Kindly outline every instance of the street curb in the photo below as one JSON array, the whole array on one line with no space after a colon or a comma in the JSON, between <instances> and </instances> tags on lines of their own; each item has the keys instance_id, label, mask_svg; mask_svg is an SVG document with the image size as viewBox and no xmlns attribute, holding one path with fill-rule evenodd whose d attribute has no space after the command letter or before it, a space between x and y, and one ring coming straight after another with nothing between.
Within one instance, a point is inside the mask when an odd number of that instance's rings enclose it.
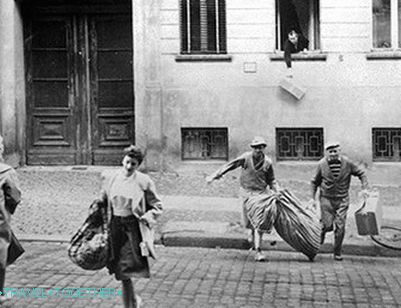
<instances>
[{"instance_id":1,"label":"street curb","mask_svg":"<svg viewBox=\"0 0 401 308\"><path fill-rule=\"evenodd\" d=\"M250 249L249 243L245 237L225 235L218 235L200 232L176 232L178 233L166 234L162 234L161 238L161 242L164 246L175 247L192 247L215 248L244 249ZM364 256L401 257L401 251L388 249L377 245L373 242L362 243L358 242L355 243L351 242L343 244L343 255L349 255ZM278 240L274 242L263 241L261 249L268 251L274 251L295 252L295 250L285 242L281 240ZM324 243L320 250L320 253L332 253L333 247L331 243Z\"/></svg>"},{"instance_id":2,"label":"street curb","mask_svg":"<svg viewBox=\"0 0 401 308\"><path fill-rule=\"evenodd\" d=\"M155 239L155 244L170 247L186 247L209 248L236 249L246 250L250 248L249 244L245 236L242 237L237 234L233 235L219 234L220 235L204 232L192 232L184 231L182 232L167 233L161 234L156 234ZM384 257L401 257L401 251L393 250L382 247L372 242L363 243L359 242L347 242L343 244L343 255ZM64 236L17 234L17 238L22 242L38 242L61 243L70 243L70 237ZM268 251L296 252L295 250L282 240L277 240L275 243L267 241L262 242L262 249ZM332 243L326 243L321 247L320 254L332 253Z\"/></svg>"}]
</instances>

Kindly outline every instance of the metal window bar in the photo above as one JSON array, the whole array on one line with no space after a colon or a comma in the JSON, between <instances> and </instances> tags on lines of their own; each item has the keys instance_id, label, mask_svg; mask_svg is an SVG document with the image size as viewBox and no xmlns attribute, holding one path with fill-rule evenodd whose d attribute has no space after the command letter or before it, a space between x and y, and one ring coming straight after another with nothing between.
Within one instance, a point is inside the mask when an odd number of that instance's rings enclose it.
<instances>
[{"instance_id":1,"label":"metal window bar","mask_svg":"<svg viewBox=\"0 0 401 308\"><path fill-rule=\"evenodd\" d=\"M228 147L227 128L182 128L181 132L182 138L182 160L211 160L215 159L228 160Z\"/></svg>"},{"instance_id":2,"label":"metal window bar","mask_svg":"<svg viewBox=\"0 0 401 308\"><path fill-rule=\"evenodd\" d=\"M373 154L373 161L394 161L398 162L401 161L401 128L372 128Z\"/></svg>"},{"instance_id":3,"label":"metal window bar","mask_svg":"<svg viewBox=\"0 0 401 308\"><path fill-rule=\"evenodd\" d=\"M276 131L277 155L277 160L319 160L323 155L323 128L277 128Z\"/></svg>"},{"instance_id":4,"label":"metal window bar","mask_svg":"<svg viewBox=\"0 0 401 308\"><path fill-rule=\"evenodd\" d=\"M219 7L219 0L215 0L215 9L216 27L216 52L219 53L220 53L220 37L219 33L220 29L220 21L219 16L220 12Z\"/></svg>"}]
</instances>

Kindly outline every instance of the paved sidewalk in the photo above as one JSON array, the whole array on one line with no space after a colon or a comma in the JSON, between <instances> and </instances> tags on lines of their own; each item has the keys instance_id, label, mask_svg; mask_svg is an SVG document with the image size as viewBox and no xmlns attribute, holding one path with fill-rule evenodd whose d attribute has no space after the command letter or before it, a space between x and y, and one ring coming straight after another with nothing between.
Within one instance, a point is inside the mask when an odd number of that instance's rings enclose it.
<instances>
[{"instance_id":1,"label":"paved sidewalk","mask_svg":"<svg viewBox=\"0 0 401 308\"><path fill-rule=\"evenodd\" d=\"M151 267L152 278L134 280L136 290L143 299L145 308L210 308L303 307L378 307L395 308L401 306L401 269L397 258L374 258L349 256L342 262L334 262L330 256L319 255L314 263L308 262L300 253L267 252L269 263L254 263L252 254L245 250L189 248L180 248L157 246L158 259ZM14 298L3 307L24 308L82 308L103 308L122 307L119 283L103 269L99 271L85 271L72 264L67 256L67 244L45 243L24 243L26 253L13 265L9 267L7 272L6 287L14 289ZM85 299L72 297L77 295L76 289L70 296L66 288L108 288L115 289L117 295L106 298L107 293L103 293L103 298L84 295ZM36 287L36 297L27 293Z\"/></svg>"},{"instance_id":2,"label":"paved sidewalk","mask_svg":"<svg viewBox=\"0 0 401 308\"><path fill-rule=\"evenodd\" d=\"M199 217L204 217L205 211L210 213L208 217L198 221L188 218L181 220L175 220L167 221L162 231L164 245L215 247L244 249L248 248L245 230L241 226L241 207L236 198L218 198L166 196L164 200L167 211L186 211L190 210L197 211ZM377 256L376 255L401 257L401 251L392 250L379 246L372 241L369 236L358 236L354 214L360 205L354 203L349 206L346 234L343 247L344 254ZM264 235L264 249L270 250L293 251L293 249L287 244L274 232L269 235ZM383 207L383 225L401 226L400 211L398 207ZM329 233L327 237L326 242L321 249L322 253L332 253L333 233ZM235 217L230 217L229 213L231 214L236 213ZM225 214L227 221L222 221ZM209 217L209 221L205 220Z\"/></svg>"},{"instance_id":3,"label":"paved sidewalk","mask_svg":"<svg viewBox=\"0 0 401 308\"><path fill-rule=\"evenodd\" d=\"M178 176L159 174L150 174L155 180L165 206L165 211L161 218L157 228L157 242L169 246L188 246L234 248L248 249L244 228L241 227L241 207L234 195L221 197L220 191L238 190L238 181L235 174L211 185L206 185L203 176L183 173ZM100 187L100 171L106 168L98 167L76 169L69 167L26 167L19 170L24 199L13 217L12 225L15 232L21 239L30 240L68 241L86 217L88 206L97 195ZM344 250L344 254L364 255L401 256L401 251L391 250L375 245L369 237L357 235L353 212L357 209L357 189L353 187L351 197L352 202L348 217ZM383 203L384 223L401 227L401 206L392 205L401 203L400 188L385 185L380 187L381 199ZM294 173L294 178L283 183L287 187L296 195L303 197L310 184L302 179L302 173ZM293 250L277 236L273 234L265 237L264 248L268 250L291 251ZM332 252L332 239L329 235L321 252ZM280 178L289 178L288 169L279 168ZM376 172L375 180L379 180L382 175ZM274 241L278 242L274 246L270 245ZM188 196L181 193L192 193Z\"/></svg>"}]
</instances>

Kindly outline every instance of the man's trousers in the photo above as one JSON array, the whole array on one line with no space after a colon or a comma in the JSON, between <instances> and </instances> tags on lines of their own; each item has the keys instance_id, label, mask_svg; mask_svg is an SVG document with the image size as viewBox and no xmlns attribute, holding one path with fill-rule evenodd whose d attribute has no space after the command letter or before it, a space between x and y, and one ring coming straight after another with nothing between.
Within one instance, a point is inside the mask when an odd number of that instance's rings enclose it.
<instances>
[{"instance_id":1,"label":"man's trousers","mask_svg":"<svg viewBox=\"0 0 401 308\"><path fill-rule=\"evenodd\" d=\"M322 234L321 243L323 244L326 233L334 230L334 255L341 255L342 249L342 245L345 233L345 228L347 212L349 207L349 197L339 198L329 198L321 196L320 198L321 212Z\"/></svg>"}]
</instances>

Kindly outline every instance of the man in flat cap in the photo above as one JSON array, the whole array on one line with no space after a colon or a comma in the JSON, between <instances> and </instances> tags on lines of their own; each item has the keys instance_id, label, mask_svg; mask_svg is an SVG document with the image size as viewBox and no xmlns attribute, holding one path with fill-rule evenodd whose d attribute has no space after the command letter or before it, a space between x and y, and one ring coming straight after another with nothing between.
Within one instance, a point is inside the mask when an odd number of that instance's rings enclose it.
<instances>
[{"instance_id":1,"label":"man in flat cap","mask_svg":"<svg viewBox=\"0 0 401 308\"><path fill-rule=\"evenodd\" d=\"M250 145L252 151L246 152L224 165L214 173L206 178L207 182L210 183L214 180L219 179L228 172L242 166L242 170L240 178L240 200L243 210L243 217L245 228L249 229L249 241L253 246L256 251L255 260L258 261L264 261L267 260L261 250L262 232L255 231L248 218L245 207L245 202L248 197L257 194L266 193L268 185L273 191L277 192L278 187L275 178L271 159L265 155L264 151L267 145L266 141L261 137L255 137Z\"/></svg>"},{"instance_id":2,"label":"man in flat cap","mask_svg":"<svg viewBox=\"0 0 401 308\"><path fill-rule=\"evenodd\" d=\"M342 247L345 231L346 216L349 206L349 191L351 176L356 176L360 179L362 186L362 193L365 198L368 194L368 182L364 170L358 166L345 156L341 155L341 148L339 142L330 142L325 145L325 157L319 161L316 173L311 182L312 194L312 201L315 205L316 194L319 187L320 191L321 221L322 224L321 244L323 244L326 233L334 230L334 260L338 261L342 261Z\"/></svg>"}]
</instances>

